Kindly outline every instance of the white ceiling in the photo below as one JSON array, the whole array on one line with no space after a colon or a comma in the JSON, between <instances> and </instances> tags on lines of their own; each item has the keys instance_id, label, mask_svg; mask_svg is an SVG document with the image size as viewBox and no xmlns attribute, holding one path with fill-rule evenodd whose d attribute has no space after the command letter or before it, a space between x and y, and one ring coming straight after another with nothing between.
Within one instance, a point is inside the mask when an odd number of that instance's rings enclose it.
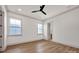
<instances>
[{"instance_id":1,"label":"white ceiling","mask_svg":"<svg viewBox=\"0 0 79 59\"><path fill-rule=\"evenodd\" d=\"M39 10L40 6L41 5L8 5L7 8L8 10L16 13L28 16L41 20L44 20L48 18L56 15L63 12L75 7L77 6L75 5L46 5L44 9L44 11L48 14L46 15L42 14L41 12L33 13L32 12L32 11L37 10ZM22 9L22 11L18 11L18 9Z\"/></svg>"}]
</instances>

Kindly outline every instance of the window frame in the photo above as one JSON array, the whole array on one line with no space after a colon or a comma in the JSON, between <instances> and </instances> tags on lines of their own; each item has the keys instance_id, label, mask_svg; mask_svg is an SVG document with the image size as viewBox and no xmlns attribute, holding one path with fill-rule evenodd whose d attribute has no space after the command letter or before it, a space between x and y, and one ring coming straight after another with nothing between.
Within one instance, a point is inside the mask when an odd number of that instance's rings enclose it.
<instances>
[{"instance_id":1,"label":"window frame","mask_svg":"<svg viewBox=\"0 0 79 59\"><path fill-rule=\"evenodd\" d=\"M43 33L43 24L41 23L37 23L42 25L42 33L39 33L38 31L39 29L37 29L37 31L38 35L42 35ZM38 28L38 24L37 27Z\"/></svg>"},{"instance_id":2,"label":"window frame","mask_svg":"<svg viewBox=\"0 0 79 59\"><path fill-rule=\"evenodd\" d=\"M11 17L9 18L8 27L8 36L22 36L22 19L17 18L13 17ZM9 34L10 28L11 28L10 23L10 19L20 20L21 22L21 28L20 26L21 30L21 34Z\"/></svg>"}]
</instances>

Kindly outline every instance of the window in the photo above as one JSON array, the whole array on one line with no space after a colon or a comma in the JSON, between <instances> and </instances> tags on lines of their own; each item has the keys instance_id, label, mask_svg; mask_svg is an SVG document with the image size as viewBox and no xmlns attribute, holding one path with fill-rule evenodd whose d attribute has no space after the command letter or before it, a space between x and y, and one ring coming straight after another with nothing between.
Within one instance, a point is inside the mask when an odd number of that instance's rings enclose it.
<instances>
[{"instance_id":1,"label":"window","mask_svg":"<svg viewBox=\"0 0 79 59\"><path fill-rule=\"evenodd\" d=\"M16 19L12 18L10 18L9 27L9 35L21 35L22 34L21 31L22 31L21 28L22 28L21 24L21 20Z\"/></svg>"},{"instance_id":2,"label":"window","mask_svg":"<svg viewBox=\"0 0 79 59\"><path fill-rule=\"evenodd\" d=\"M43 25L42 24L38 24L38 34L42 34L43 30Z\"/></svg>"}]
</instances>

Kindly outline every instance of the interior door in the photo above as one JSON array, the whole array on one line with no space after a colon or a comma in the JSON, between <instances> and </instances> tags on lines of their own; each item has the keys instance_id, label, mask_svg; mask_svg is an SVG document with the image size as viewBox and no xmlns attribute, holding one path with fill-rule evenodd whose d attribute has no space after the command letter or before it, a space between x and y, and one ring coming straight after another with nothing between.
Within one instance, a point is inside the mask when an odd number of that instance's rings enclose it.
<instances>
[{"instance_id":1,"label":"interior door","mask_svg":"<svg viewBox=\"0 0 79 59\"><path fill-rule=\"evenodd\" d=\"M47 35L48 33L47 37L48 35L48 40L52 40L52 36L51 29L51 24L49 22L47 25L47 31L48 31Z\"/></svg>"}]
</instances>

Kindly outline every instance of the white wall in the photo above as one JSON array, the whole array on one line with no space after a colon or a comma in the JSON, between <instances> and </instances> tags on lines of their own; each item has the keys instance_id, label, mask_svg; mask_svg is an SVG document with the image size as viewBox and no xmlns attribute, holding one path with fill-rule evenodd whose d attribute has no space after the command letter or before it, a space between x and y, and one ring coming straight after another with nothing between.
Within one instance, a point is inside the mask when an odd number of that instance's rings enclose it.
<instances>
[{"instance_id":1,"label":"white wall","mask_svg":"<svg viewBox=\"0 0 79 59\"><path fill-rule=\"evenodd\" d=\"M72 11L66 13L62 15L56 17L52 19L54 21L50 24L52 24L52 28L53 32L52 30L53 37L53 40L51 41L59 42L60 43L74 47L79 48L79 8L77 9L76 9Z\"/></svg>"},{"instance_id":2,"label":"white wall","mask_svg":"<svg viewBox=\"0 0 79 59\"><path fill-rule=\"evenodd\" d=\"M8 22L9 22L9 18L12 17L17 19L21 19L22 21L22 35L20 36L16 35L18 36L8 36L7 43L7 45L12 45L21 43L30 42L31 41L38 40L42 39L42 35L38 35L37 30L38 23L42 23L42 22L28 17L26 17L19 15L9 12L8 13ZM9 23L8 24L8 30L9 28Z\"/></svg>"}]
</instances>

